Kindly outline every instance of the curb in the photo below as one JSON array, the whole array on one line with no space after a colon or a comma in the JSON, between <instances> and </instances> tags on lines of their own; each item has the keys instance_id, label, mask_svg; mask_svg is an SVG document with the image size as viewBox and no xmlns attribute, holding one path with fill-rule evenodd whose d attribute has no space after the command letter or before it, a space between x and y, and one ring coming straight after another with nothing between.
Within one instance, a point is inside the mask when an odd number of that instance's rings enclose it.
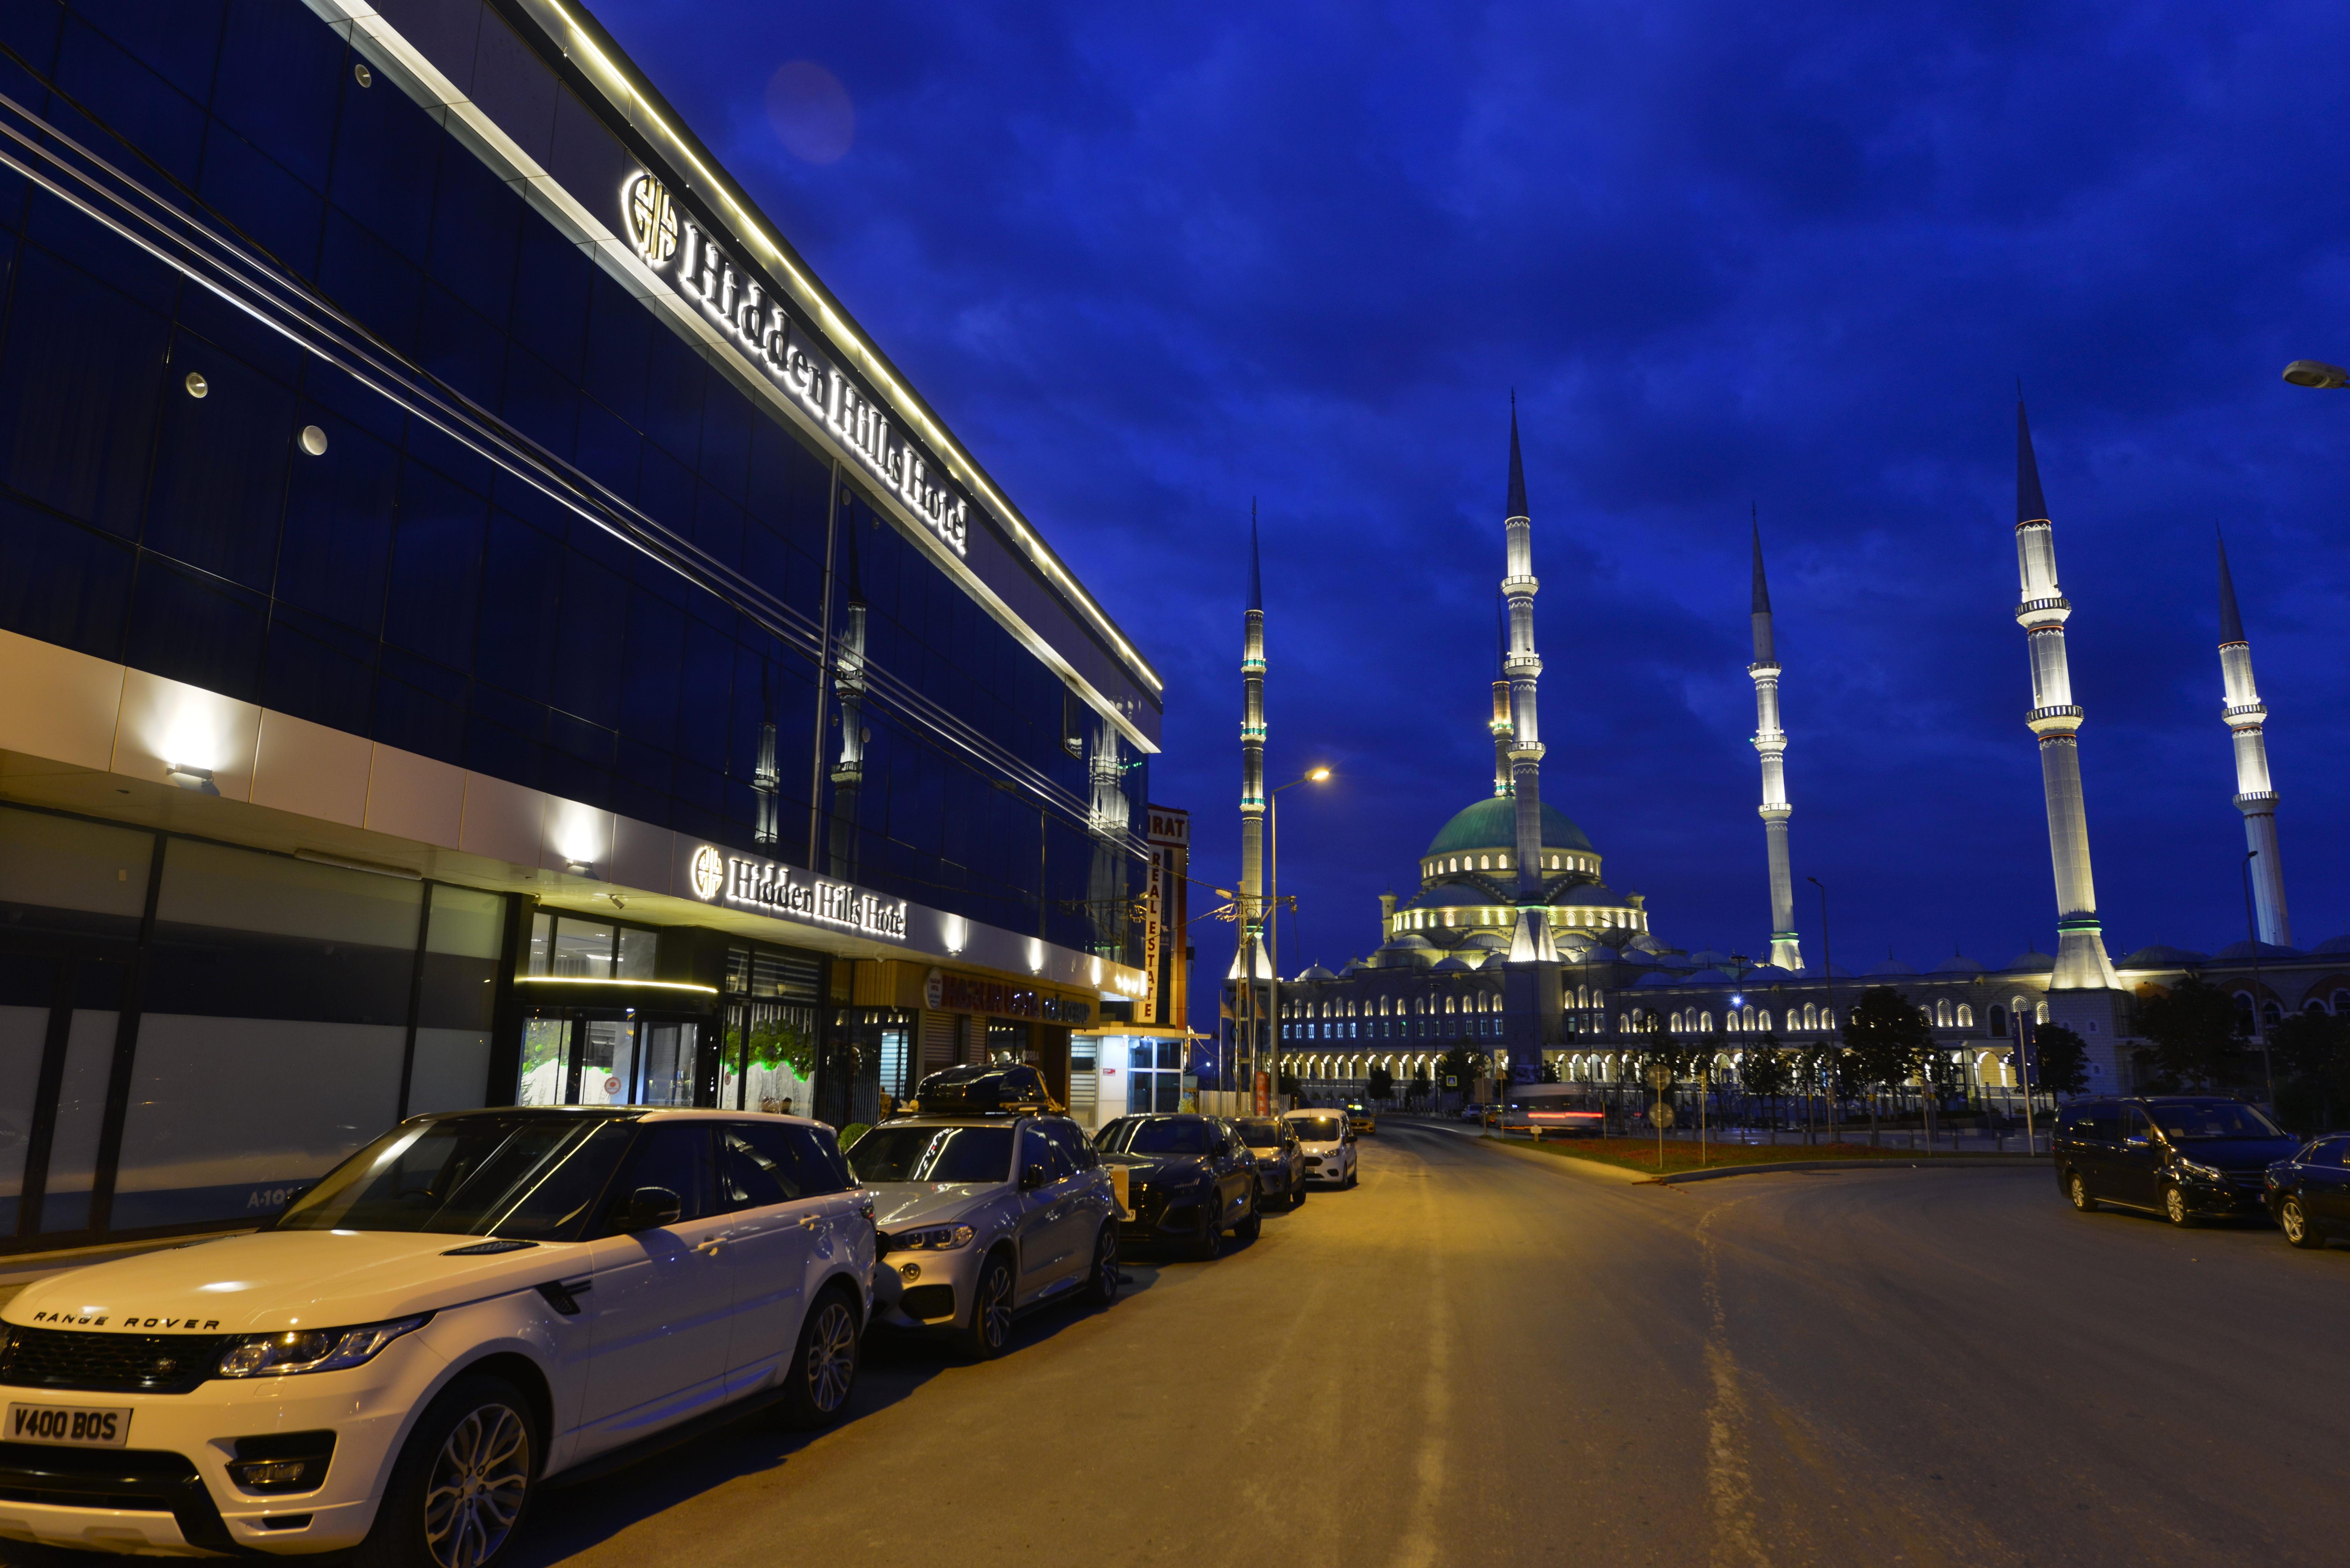
<instances>
[{"instance_id":1,"label":"curb","mask_svg":"<svg viewBox=\"0 0 2350 1568\"><path fill-rule=\"evenodd\" d=\"M2048 1157L1991 1155L1942 1158L1855 1158L1824 1161L1788 1161L1721 1167L1641 1179L1645 1184L1677 1184L1733 1177L1783 1172L1871 1170L1890 1168L1908 1170L1958 1170L1985 1168L2049 1168L2051 1162Z\"/></svg>"}]
</instances>

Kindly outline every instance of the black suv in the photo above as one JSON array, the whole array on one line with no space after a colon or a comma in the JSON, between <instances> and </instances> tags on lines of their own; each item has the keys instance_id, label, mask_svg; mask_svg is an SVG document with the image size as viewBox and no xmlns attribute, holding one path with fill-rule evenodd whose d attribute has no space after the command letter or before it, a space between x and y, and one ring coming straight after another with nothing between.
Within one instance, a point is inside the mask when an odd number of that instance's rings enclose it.
<instances>
[{"instance_id":1,"label":"black suv","mask_svg":"<svg viewBox=\"0 0 2350 1568\"><path fill-rule=\"evenodd\" d=\"M1226 1230L1245 1242L1260 1232L1262 1191L1253 1154L1236 1128L1224 1118L1190 1114L1159 1114L1122 1117L1108 1123L1094 1138L1107 1164L1127 1170L1126 1219L1118 1229L1131 1241L1187 1243L1193 1255L1204 1260L1219 1256Z\"/></svg>"},{"instance_id":2,"label":"black suv","mask_svg":"<svg viewBox=\"0 0 2350 1568\"><path fill-rule=\"evenodd\" d=\"M2300 1142L2278 1128L2258 1109L2237 1099L2219 1096L2175 1096L2089 1100L2063 1106L2052 1142L2054 1164L2060 1186L2077 1210L2089 1213L2102 1203L2156 1211L2179 1226L2198 1219L2264 1212L2265 1173L2271 1164L2291 1158Z\"/></svg>"}]
</instances>

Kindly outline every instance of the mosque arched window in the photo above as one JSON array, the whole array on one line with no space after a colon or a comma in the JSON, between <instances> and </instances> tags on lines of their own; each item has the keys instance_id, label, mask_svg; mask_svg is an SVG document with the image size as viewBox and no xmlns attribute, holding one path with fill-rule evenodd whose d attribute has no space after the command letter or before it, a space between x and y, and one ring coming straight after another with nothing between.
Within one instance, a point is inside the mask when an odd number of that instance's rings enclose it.
<instances>
[{"instance_id":1,"label":"mosque arched window","mask_svg":"<svg viewBox=\"0 0 2350 1568\"><path fill-rule=\"evenodd\" d=\"M2337 990L2332 994L2331 1004L2333 1012L2337 1015L2350 1014L2350 990Z\"/></svg>"},{"instance_id":2,"label":"mosque arched window","mask_svg":"<svg viewBox=\"0 0 2350 1568\"><path fill-rule=\"evenodd\" d=\"M1934 1010L1934 1020L1937 1027L1947 1028L1952 1026L1953 1017L1950 1002L1946 998L1937 1001Z\"/></svg>"},{"instance_id":3,"label":"mosque arched window","mask_svg":"<svg viewBox=\"0 0 2350 1568\"><path fill-rule=\"evenodd\" d=\"M1700 1033L1712 1033L1714 1028L1714 1018L1709 1010L1699 1014L1699 1027Z\"/></svg>"},{"instance_id":4,"label":"mosque arched window","mask_svg":"<svg viewBox=\"0 0 2350 1568\"><path fill-rule=\"evenodd\" d=\"M2035 1006L2035 1023L2044 1024L2049 1022L2049 1010L2045 1002L2042 1002Z\"/></svg>"},{"instance_id":5,"label":"mosque arched window","mask_svg":"<svg viewBox=\"0 0 2350 1568\"><path fill-rule=\"evenodd\" d=\"M1759 1013L1759 1029L1762 1032L1767 1033L1773 1029L1772 1014L1768 1009L1763 1009Z\"/></svg>"},{"instance_id":6,"label":"mosque arched window","mask_svg":"<svg viewBox=\"0 0 2350 1568\"><path fill-rule=\"evenodd\" d=\"M1989 1010L1989 1032L1995 1036L2004 1036L2009 1033L2008 1013L2007 1009L1998 1004L1992 1004Z\"/></svg>"},{"instance_id":7,"label":"mosque arched window","mask_svg":"<svg viewBox=\"0 0 2350 1568\"><path fill-rule=\"evenodd\" d=\"M1836 1028L1836 1020L1832 1009L1823 1007L1820 1013L1820 1029L1831 1031Z\"/></svg>"},{"instance_id":8,"label":"mosque arched window","mask_svg":"<svg viewBox=\"0 0 2350 1568\"><path fill-rule=\"evenodd\" d=\"M1961 1002L1956 1009L1956 1022L1959 1028L1970 1029L1975 1026L1974 1011L1970 1004Z\"/></svg>"}]
</instances>

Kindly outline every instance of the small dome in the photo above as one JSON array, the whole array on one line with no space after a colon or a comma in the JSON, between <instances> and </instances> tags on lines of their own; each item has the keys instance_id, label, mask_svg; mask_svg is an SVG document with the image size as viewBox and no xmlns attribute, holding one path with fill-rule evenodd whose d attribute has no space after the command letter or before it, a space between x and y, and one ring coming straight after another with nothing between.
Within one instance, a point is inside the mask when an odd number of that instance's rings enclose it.
<instances>
[{"instance_id":1,"label":"small dome","mask_svg":"<svg viewBox=\"0 0 2350 1568\"><path fill-rule=\"evenodd\" d=\"M1762 964L1749 970L1745 978L1750 982L1758 984L1770 983L1792 977L1795 972L1776 965Z\"/></svg>"},{"instance_id":2,"label":"small dome","mask_svg":"<svg viewBox=\"0 0 2350 1568\"><path fill-rule=\"evenodd\" d=\"M1830 978L1852 978L1852 971L1842 966L1828 965L1825 971L1819 966L1807 965L1792 972L1794 978L1812 980L1821 979L1824 972Z\"/></svg>"},{"instance_id":3,"label":"small dome","mask_svg":"<svg viewBox=\"0 0 2350 1568\"><path fill-rule=\"evenodd\" d=\"M1877 962L1868 972L1866 978L1876 978L1881 976L1901 977L1917 975L1918 971L1912 967L1888 956L1887 960Z\"/></svg>"},{"instance_id":4,"label":"small dome","mask_svg":"<svg viewBox=\"0 0 2350 1568\"><path fill-rule=\"evenodd\" d=\"M1449 956L1434 963L1432 967L1437 971L1470 971L1474 966L1455 956Z\"/></svg>"},{"instance_id":5,"label":"small dome","mask_svg":"<svg viewBox=\"0 0 2350 1568\"><path fill-rule=\"evenodd\" d=\"M1642 975L1632 982L1634 988L1651 987L1674 987L1685 983L1680 977L1660 971L1652 971Z\"/></svg>"},{"instance_id":6,"label":"small dome","mask_svg":"<svg viewBox=\"0 0 2350 1568\"><path fill-rule=\"evenodd\" d=\"M1715 950L1707 949L1694 951L1690 954L1690 959L1701 967L1720 968L1733 962L1733 955Z\"/></svg>"},{"instance_id":7,"label":"small dome","mask_svg":"<svg viewBox=\"0 0 2350 1568\"><path fill-rule=\"evenodd\" d=\"M1632 938L1627 945L1646 952L1661 957L1671 950L1651 934L1644 931Z\"/></svg>"},{"instance_id":8,"label":"small dome","mask_svg":"<svg viewBox=\"0 0 2350 1568\"><path fill-rule=\"evenodd\" d=\"M2256 945L2258 956L2262 958L2292 958L2303 956L2300 950L2290 947L2263 942L2256 944L2248 940L2236 942L2218 950L2212 957L2222 961L2243 961L2253 957Z\"/></svg>"},{"instance_id":9,"label":"small dome","mask_svg":"<svg viewBox=\"0 0 2350 1568\"><path fill-rule=\"evenodd\" d=\"M1669 950L1653 954L1660 967L1679 971L1691 971L1700 967L1689 954Z\"/></svg>"},{"instance_id":10,"label":"small dome","mask_svg":"<svg viewBox=\"0 0 2350 1568\"><path fill-rule=\"evenodd\" d=\"M1654 967L1657 961L1653 955L1628 945L1616 954L1616 961L1643 967Z\"/></svg>"},{"instance_id":11,"label":"small dome","mask_svg":"<svg viewBox=\"0 0 2350 1568\"><path fill-rule=\"evenodd\" d=\"M2314 954L2329 954L2350 953L2350 933L2323 941L2308 950Z\"/></svg>"},{"instance_id":12,"label":"small dome","mask_svg":"<svg viewBox=\"0 0 2350 1568\"><path fill-rule=\"evenodd\" d=\"M1372 969L1374 966L1362 958L1354 958L1348 962L1342 972L1346 975L1353 975Z\"/></svg>"},{"instance_id":13,"label":"small dome","mask_svg":"<svg viewBox=\"0 0 2350 1568\"><path fill-rule=\"evenodd\" d=\"M1301 972L1293 983L1330 981L1336 979L1336 975L1317 963Z\"/></svg>"},{"instance_id":14,"label":"small dome","mask_svg":"<svg viewBox=\"0 0 2350 1568\"><path fill-rule=\"evenodd\" d=\"M1979 974L1986 972L1982 965L1961 954L1955 954L1936 963L1929 972L1939 975L1945 974Z\"/></svg>"},{"instance_id":15,"label":"small dome","mask_svg":"<svg viewBox=\"0 0 2350 1568\"><path fill-rule=\"evenodd\" d=\"M1509 939L1498 932L1487 930L1474 933L1464 940L1461 945L1462 949L1478 948L1492 951L1505 951L1509 945Z\"/></svg>"},{"instance_id":16,"label":"small dome","mask_svg":"<svg viewBox=\"0 0 2350 1568\"><path fill-rule=\"evenodd\" d=\"M2052 972L2054 967L2054 956L2030 949L2012 960L2006 967L2009 971Z\"/></svg>"},{"instance_id":17,"label":"small dome","mask_svg":"<svg viewBox=\"0 0 2350 1568\"><path fill-rule=\"evenodd\" d=\"M1427 939L1416 933L1406 932L1394 937L1385 945L1387 949L1422 950L1431 949L1432 945Z\"/></svg>"},{"instance_id":18,"label":"small dome","mask_svg":"<svg viewBox=\"0 0 2350 1568\"><path fill-rule=\"evenodd\" d=\"M1513 796L1493 796L1479 801L1454 815L1432 840L1426 853L1430 857L1470 850L1513 850L1516 845L1516 802ZM1543 848L1593 853L1594 846L1575 822L1546 802L1540 808Z\"/></svg>"},{"instance_id":19,"label":"small dome","mask_svg":"<svg viewBox=\"0 0 2350 1568\"><path fill-rule=\"evenodd\" d=\"M1731 974L1717 968L1708 968L1685 977L1685 982L1691 984L1731 984L1735 982Z\"/></svg>"},{"instance_id":20,"label":"small dome","mask_svg":"<svg viewBox=\"0 0 2350 1568\"><path fill-rule=\"evenodd\" d=\"M2156 944L2140 949L2117 961L2117 967L2131 970L2171 968L2208 961L2210 954L2160 944ZM2350 938L2337 939L2350 944Z\"/></svg>"}]
</instances>

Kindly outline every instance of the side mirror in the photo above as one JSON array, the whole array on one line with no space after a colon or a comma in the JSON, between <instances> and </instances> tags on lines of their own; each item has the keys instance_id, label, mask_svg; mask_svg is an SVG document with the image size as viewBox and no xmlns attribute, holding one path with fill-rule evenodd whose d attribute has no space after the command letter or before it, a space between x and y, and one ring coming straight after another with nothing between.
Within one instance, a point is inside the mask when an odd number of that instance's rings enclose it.
<instances>
[{"instance_id":1,"label":"side mirror","mask_svg":"<svg viewBox=\"0 0 2350 1568\"><path fill-rule=\"evenodd\" d=\"M648 1186L636 1189L623 1203L616 1219L616 1228L626 1234L675 1224L681 1213L681 1200L678 1193L670 1189Z\"/></svg>"},{"instance_id":2,"label":"side mirror","mask_svg":"<svg viewBox=\"0 0 2350 1568\"><path fill-rule=\"evenodd\" d=\"M1045 1167L1040 1163L1031 1163L1023 1169L1020 1180L1020 1187L1023 1191L1039 1189L1048 1183Z\"/></svg>"}]
</instances>

